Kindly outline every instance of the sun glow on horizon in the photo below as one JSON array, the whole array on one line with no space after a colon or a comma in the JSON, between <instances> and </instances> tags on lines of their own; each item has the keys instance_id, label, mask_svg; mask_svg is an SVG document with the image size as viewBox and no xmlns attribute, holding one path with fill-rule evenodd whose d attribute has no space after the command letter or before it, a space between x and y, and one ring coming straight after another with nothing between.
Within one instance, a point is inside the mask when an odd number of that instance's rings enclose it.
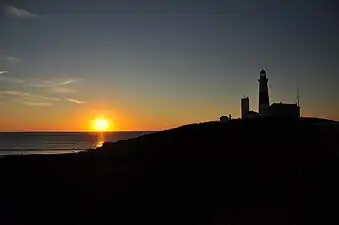
<instances>
[{"instance_id":1,"label":"sun glow on horizon","mask_svg":"<svg viewBox=\"0 0 339 225\"><path fill-rule=\"evenodd\" d=\"M110 124L108 120L104 118L97 118L93 120L93 122L92 126L94 131L101 132L109 131L110 127Z\"/></svg>"}]
</instances>

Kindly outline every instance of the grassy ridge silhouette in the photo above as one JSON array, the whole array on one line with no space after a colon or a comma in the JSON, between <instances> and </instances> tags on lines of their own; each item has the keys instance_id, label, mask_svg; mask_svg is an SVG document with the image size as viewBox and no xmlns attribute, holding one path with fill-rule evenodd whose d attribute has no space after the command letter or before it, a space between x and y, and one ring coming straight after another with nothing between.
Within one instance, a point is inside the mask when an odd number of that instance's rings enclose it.
<instances>
[{"instance_id":1,"label":"grassy ridge silhouette","mask_svg":"<svg viewBox=\"0 0 339 225\"><path fill-rule=\"evenodd\" d=\"M213 122L188 125L165 131L145 135L134 139L105 144L95 151L68 155L12 156L0 160L0 190L3 194L0 204L0 215L5 224L44 224L48 221L56 223L117 224L147 223L152 224L303 224L322 223L326 220L337 221L335 207L339 199L338 190L339 165L338 161L339 131L338 126L332 121L313 118L303 118L296 120L269 118L259 118L244 120L233 120L225 123Z\"/></svg>"}]
</instances>

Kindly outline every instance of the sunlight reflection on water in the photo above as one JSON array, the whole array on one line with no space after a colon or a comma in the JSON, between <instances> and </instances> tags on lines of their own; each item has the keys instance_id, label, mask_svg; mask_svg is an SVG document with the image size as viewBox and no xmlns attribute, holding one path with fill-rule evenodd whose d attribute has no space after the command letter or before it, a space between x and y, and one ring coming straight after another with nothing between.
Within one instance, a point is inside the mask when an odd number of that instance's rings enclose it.
<instances>
[{"instance_id":1,"label":"sunlight reflection on water","mask_svg":"<svg viewBox=\"0 0 339 225\"><path fill-rule=\"evenodd\" d=\"M96 148L99 148L103 146L104 142L105 141L98 141L96 144Z\"/></svg>"},{"instance_id":2,"label":"sunlight reflection on water","mask_svg":"<svg viewBox=\"0 0 339 225\"><path fill-rule=\"evenodd\" d=\"M101 147L106 142L115 142L134 138L150 132L144 131L131 131L127 132L26 132L0 133L0 155L10 155L33 154L52 154L73 153L76 151L84 151Z\"/></svg>"},{"instance_id":3,"label":"sunlight reflection on water","mask_svg":"<svg viewBox=\"0 0 339 225\"><path fill-rule=\"evenodd\" d=\"M96 143L95 148L99 148L102 147L105 141L105 136L103 132L99 132L101 133L98 133L98 138Z\"/></svg>"}]
</instances>

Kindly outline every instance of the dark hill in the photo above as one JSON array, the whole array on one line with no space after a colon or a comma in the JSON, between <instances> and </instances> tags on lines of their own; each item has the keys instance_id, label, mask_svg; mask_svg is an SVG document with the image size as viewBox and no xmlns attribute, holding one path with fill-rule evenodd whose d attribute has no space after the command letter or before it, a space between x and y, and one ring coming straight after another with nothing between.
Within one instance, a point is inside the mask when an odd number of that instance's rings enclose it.
<instances>
[{"instance_id":1,"label":"dark hill","mask_svg":"<svg viewBox=\"0 0 339 225\"><path fill-rule=\"evenodd\" d=\"M272 119L233 120L225 123L213 122L189 125L166 131L149 134L131 140L108 143L98 150L79 154L50 156L27 156L7 157L0 160L0 190L2 194L0 202L1 224L169 224L324 224L329 220L332 224L338 222L337 211L339 184L339 126L332 121L309 118L297 120Z\"/></svg>"}]
</instances>

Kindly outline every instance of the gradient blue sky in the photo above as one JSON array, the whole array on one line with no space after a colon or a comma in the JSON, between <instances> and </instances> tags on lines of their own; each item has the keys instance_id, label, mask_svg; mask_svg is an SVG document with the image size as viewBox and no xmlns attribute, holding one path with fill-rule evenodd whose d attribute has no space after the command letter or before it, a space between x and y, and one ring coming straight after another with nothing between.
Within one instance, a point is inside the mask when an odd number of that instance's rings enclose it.
<instances>
[{"instance_id":1,"label":"gradient blue sky","mask_svg":"<svg viewBox=\"0 0 339 225\"><path fill-rule=\"evenodd\" d=\"M272 101L296 102L296 83L299 83L303 116L316 116L339 120L339 74L339 15L339 4L334 0L281 1L269 0L174 0L169 1L153 0L98 0L94 1L62 0L55 1L43 0L2 1L0 19L0 131L37 130L86 130L90 119L100 114L114 121L117 130L158 130L189 123L219 119L220 115L231 113L234 117L240 116L240 97L249 95L252 109L257 110L258 92L258 78L261 68L265 68L269 79L270 95Z\"/></svg>"}]
</instances>

